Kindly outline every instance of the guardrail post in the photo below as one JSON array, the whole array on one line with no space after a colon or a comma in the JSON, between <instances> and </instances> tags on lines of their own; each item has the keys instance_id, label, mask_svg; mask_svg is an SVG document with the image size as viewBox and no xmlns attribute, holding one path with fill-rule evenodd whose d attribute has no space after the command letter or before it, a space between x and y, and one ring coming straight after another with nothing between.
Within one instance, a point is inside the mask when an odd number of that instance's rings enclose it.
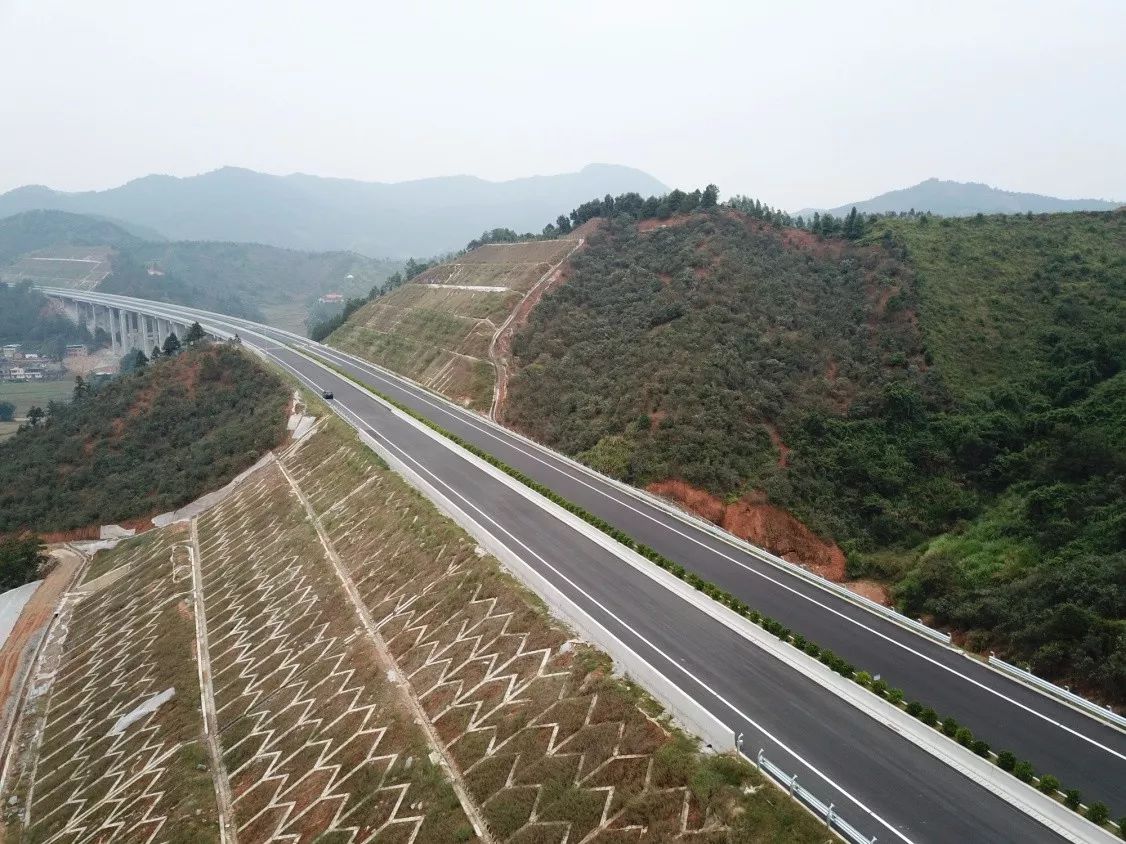
<instances>
[{"instance_id":1,"label":"guardrail post","mask_svg":"<svg viewBox=\"0 0 1126 844\"><path fill-rule=\"evenodd\" d=\"M834 816L834 804L830 803L827 810L826 821L827 827L831 828L833 824Z\"/></svg>"},{"instance_id":2,"label":"guardrail post","mask_svg":"<svg viewBox=\"0 0 1126 844\"><path fill-rule=\"evenodd\" d=\"M796 774L791 777L789 785L789 793L792 798L798 778Z\"/></svg>"}]
</instances>

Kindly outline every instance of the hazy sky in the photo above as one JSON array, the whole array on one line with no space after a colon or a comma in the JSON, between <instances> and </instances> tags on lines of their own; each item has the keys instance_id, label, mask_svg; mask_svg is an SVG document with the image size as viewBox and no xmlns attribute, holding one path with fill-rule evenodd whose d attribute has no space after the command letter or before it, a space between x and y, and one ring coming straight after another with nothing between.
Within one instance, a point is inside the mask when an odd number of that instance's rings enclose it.
<instances>
[{"instance_id":1,"label":"hazy sky","mask_svg":"<svg viewBox=\"0 0 1126 844\"><path fill-rule=\"evenodd\" d=\"M836 205L936 176L1070 197L1126 198L1126 2L862 2L644 2L383 3L370 0L171 2L160 0L0 0L0 191L31 182L69 190L109 187L150 172L190 175L230 164L276 173L300 172L386 181L462 173L496 179L573 170L593 161L639 166L674 187L716 182L726 194L745 192L786 208Z\"/></svg>"}]
</instances>

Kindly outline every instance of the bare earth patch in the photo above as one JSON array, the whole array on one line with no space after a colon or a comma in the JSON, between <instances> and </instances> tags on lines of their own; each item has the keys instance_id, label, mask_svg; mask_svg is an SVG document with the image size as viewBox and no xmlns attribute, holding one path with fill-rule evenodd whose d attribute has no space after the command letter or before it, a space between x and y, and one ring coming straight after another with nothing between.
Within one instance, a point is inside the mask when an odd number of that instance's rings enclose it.
<instances>
[{"instance_id":1,"label":"bare earth patch","mask_svg":"<svg viewBox=\"0 0 1126 844\"><path fill-rule=\"evenodd\" d=\"M763 548L780 557L809 569L826 578L839 582L845 578L845 554L836 544L819 537L791 514L777 506L746 498L729 505L707 492L677 480L668 480L650 484L646 490L678 503L697 515L716 524L735 535Z\"/></svg>"}]
</instances>

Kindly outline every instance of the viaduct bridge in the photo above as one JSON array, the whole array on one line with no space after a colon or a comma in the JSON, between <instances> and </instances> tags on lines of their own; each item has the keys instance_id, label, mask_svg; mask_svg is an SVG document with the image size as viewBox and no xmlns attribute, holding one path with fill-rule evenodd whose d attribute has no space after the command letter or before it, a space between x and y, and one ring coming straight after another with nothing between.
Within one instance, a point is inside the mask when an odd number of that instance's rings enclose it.
<instances>
[{"instance_id":1,"label":"viaduct bridge","mask_svg":"<svg viewBox=\"0 0 1126 844\"><path fill-rule=\"evenodd\" d=\"M162 346L169 335L174 333L181 339L192 323L163 316L152 316L139 310L133 310L125 306L104 304L92 296L86 297L82 291L41 288L42 292L55 302L60 303L70 317L76 322L85 325L92 335L99 329L105 331L111 339L113 353L119 357L131 351L140 350L148 354L156 346Z\"/></svg>"}]
</instances>

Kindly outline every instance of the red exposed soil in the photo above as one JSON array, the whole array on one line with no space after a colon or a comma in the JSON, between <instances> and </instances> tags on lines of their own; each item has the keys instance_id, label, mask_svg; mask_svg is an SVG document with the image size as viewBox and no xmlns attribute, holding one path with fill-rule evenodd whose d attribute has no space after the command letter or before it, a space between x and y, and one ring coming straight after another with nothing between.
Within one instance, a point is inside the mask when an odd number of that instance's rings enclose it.
<instances>
[{"instance_id":1,"label":"red exposed soil","mask_svg":"<svg viewBox=\"0 0 1126 844\"><path fill-rule=\"evenodd\" d=\"M839 371L839 365L834 358L830 357L827 363L824 377L831 383L835 383L837 379Z\"/></svg>"},{"instance_id":2,"label":"red exposed soil","mask_svg":"<svg viewBox=\"0 0 1126 844\"><path fill-rule=\"evenodd\" d=\"M25 653L33 635L49 622L62 596L69 586L82 563L81 557L73 551L66 550L58 552L58 562L47 575L23 608L20 615L0 650L0 712L8 705L10 695L18 691L12 687L24 659L31 655Z\"/></svg>"},{"instance_id":3,"label":"red exposed soil","mask_svg":"<svg viewBox=\"0 0 1126 844\"><path fill-rule=\"evenodd\" d=\"M781 508L749 496L729 505L709 493L678 480L668 480L648 485L647 490L672 500L698 515L738 536L764 548L788 561L801 565L833 581L842 581L845 576L845 555L837 545L819 537L793 516Z\"/></svg>"},{"instance_id":4,"label":"red exposed soil","mask_svg":"<svg viewBox=\"0 0 1126 844\"><path fill-rule=\"evenodd\" d=\"M789 464L789 456L791 449L784 443L778 430L773 424L767 423L763 423L766 429L773 445L779 453L777 464L779 468L787 468Z\"/></svg>"},{"instance_id":5,"label":"red exposed soil","mask_svg":"<svg viewBox=\"0 0 1126 844\"><path fill-rule=\"evenodd\" d=\"M852 580L841 584L856 594L886 606L890 606L890 597L886 586L874 580Z\"/></svg>"},{"instance_id":6,"label":"red exposed soil","mask_svg":"<svg viewBox=\"0 0 1126 844\"><path fill-rule=\"evenodd\" d=\"M99 538L99 526L95 525L91 525L64 531L57 531L37 534L45 543L50 544L72 541L95 540Z\"/></svg>"}]
</instances>

